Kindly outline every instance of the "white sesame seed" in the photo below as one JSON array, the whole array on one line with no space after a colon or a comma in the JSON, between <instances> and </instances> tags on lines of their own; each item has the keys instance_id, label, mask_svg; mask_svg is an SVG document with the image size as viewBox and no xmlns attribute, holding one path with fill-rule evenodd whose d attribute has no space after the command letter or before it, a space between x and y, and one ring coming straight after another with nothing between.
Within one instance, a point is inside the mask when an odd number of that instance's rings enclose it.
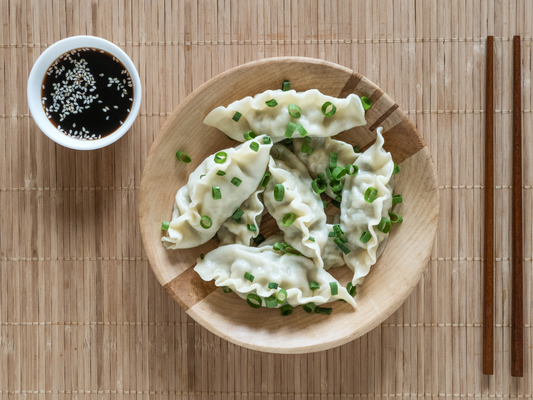
<instances>
[{"instance_id":1,"label":"white sesame seed","mask_svg":"<svg viewBox=\"0 0 533 400\"><path fill-rule=\"evenodd\" d=\"M114 108L117 109L118 109L118 106L115 105Z\"/></svg>"},{"instance_id":2,"label":"white sesame seed","mask_svg":"<svg viewBox=\"0 0 533 400\"><path fill-rule=\"evenodd\" d=\"M109 116L108 117L107 115L106 120L109 120Z\"/></svg>"}]
</instances>

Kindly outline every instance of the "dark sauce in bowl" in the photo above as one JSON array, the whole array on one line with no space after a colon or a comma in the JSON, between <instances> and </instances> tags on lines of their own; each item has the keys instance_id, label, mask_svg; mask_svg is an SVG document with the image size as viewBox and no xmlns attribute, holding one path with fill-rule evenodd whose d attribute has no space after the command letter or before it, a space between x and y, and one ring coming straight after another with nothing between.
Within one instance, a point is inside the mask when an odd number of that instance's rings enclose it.
<instances>
[{"instance_id":1,"label":"dark sauce in bowl","mask_svg":"<svg viewBox=\"0 0 533 400\"><path fill-rule=\"evenodd\" d=\"M42 84L42 105L47 116L54 126L61 132L74 138L85 140L93 140L102 138L118 130L129 115L133 102L134 94L132 81L128 71L120 61L113 55L100 49L88 48L80 48L68 52L60 56L48 69Z\"/></svg>"}]
</instances>

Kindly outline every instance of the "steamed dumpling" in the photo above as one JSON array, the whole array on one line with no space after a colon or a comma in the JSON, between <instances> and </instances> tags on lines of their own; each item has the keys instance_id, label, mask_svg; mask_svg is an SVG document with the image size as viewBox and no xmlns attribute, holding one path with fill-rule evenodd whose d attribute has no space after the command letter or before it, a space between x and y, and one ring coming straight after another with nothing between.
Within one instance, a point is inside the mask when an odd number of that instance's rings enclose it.
<instances>
[{"instance_id":1,"label":"steamed dumpling","mask_svg":"<svg viewBox=\"0 0 533 400\"><path fill-rule=\"evenodd\" d=\"M250 130L259 135L270 135L275 143L283 140L286 129L289 122L302 125L310 137L329 137L357 126L366 125L365 114L360 98L354 94L350 94L346 99L341 99L324 95L315 89L304 92L273 90L268 90L253 97L249 97L233 102L227 107L217 107L207 115L203 122L207 125L215 127L219 129L231 138L238 141L245 141L243 134ZM335 115L327 117L320 111L325 102L331 102L336 108ZM289 104L297 104L301 109L301 117L297 118L291 117L288 110ZM278 104L272 108L265 103L272 99L276 100ZM237 122L233 119L237 111L241 116ZM299 133L295 130L294 137L300 137Z\"/></svg>"}]
</instances>

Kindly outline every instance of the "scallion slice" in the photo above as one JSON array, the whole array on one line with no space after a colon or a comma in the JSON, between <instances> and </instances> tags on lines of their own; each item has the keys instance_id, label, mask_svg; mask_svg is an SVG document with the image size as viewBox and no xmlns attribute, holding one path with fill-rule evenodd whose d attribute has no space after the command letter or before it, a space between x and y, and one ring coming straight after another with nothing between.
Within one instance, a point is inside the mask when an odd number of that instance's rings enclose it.
<instances>
[{"instance_id":1,"label":"scallion slice","mask_svg":"<svg viewBox=\"0 0 533 400\"><path fill-rule=\"evenodd\" d=\"M200 259L202 260L206 257L205 256L202 252L200 255Z\"/></svg>"},{"instance_id":2,"label":"scallion slice","mask_svg":"<svg viewBox=\"0 0 533 400\"><path fill-rule=\"evenodd\" d=\"M310 290L316 290L320 288L320 284L317 282L313 280L310 280L309 282L309 286Z\"/></svg>"},{"instance_id":3,"label":"scallion slice","mask_svg":"<svg viewBox=\"0 0 533 400\"><path fill-rule=\"evenodd\" d=\"M389 220L384 217L382 217L377 227L378 230L384 233L388 233L390 230L391 224L390 220Z\"/></svg>"},{"instance_id":4,"label":"scallion slice","mask_svg":"<svg viewBox=\"0 0 533 400\"><path fill-rule=\"evenodd\" d=\"M403 221L403 217L400 215L393 212L389 212L389 216L392 223L402 223Z\"/></svg>"},{"instance_id":5,"label":"scallion slice","mask_svg":"<svg viewBox=\"0 0 533 400\"><path fill-rule=\"evenodd\" d=\"M168 230L170 225L169 221L162 221L161 229L166 231L167 230Z\"/></svg>"},{"instance_id":6,"label":"scallion slice","mask_svg":"<svg viewBox=\"0 0 533 400\"><path fill-rule=\"evenodd\" d=\"M289 304L285 304L280 308L280 312L282 316L287 316L293 313L293 307Z\"/></svg>"},{"instance_id":7,"label":"scallion slice","mask_svg":"<svg viewBox=\"0 0 533 400\"><path fill-rule=\"evenodd\" d=\"M200 176L200 180L201 179L207 175L203 174Z\"/></svg>"},{"instance_id":8,"label":"scallion slice","mask_svg":"<svg viewBox=\"0 0 533 400\"><path fill-rule=\"evenodd\" d=\"M274 99L272 99L265 102L265 104L269 107L274 107L278 105L278 102Z\"/></svg>"},{"instance_id":9,"label":"scallion slice","mask_svg":"<svg viewBox=\"0 0 533 400\"><path fill-rule=\"evenodd\" d=\"M201 217L200 224L202 228L207 229L211 228L212 224L212 221L210 217L206 215L205 215Z\"/></svg>"},{"instance_id":10,"label":"scallion slice","mask_svg":"<svg viewBox=\"0 0 533 400\"><path fill-rule=\"evenodd\" d=\"M377 197L378 194L377 189L374 188L370 186L371 187L368 187L364 195L364 198L367 203L373 203L373 202Z\"/></svg>"},{"instance_id":11,"label":"scallion slice","mask_svg":"<svg viewBox=\"0 0 533 400\"><path fill-rule=\"evenodd\" d=\"M372 237L372 234L368 231L364 231L361 236L360 239L360 241L364 244L368 243Z\"/></svg>"},{"instance_id":12,"label":"scallion slice","mask_svg":"<svg viewBox=\"0 0 533 400\"><path fill-rule=\"evenodd\" d=\"M263 144L268 145L266 144L271 144L272 142L270 137L266 136L264 137L263 138Z\"/></svg>"},{"instance_id":13,"label":"scallion slice","mask_svg":"<svg viewBox=\"0 0 533 400\"><path fill-rule=\"evenodd\" d=\"M269 282L268 284L268 288L271 289L278 289L278 283L273 282Z\"/></svg>"},{"instance_id":14,"label":"scallion slice","mask_svg":"<svg viewBox=\"0 0 533 400\"><path fill-rule=\"evenodd\" d=\"M305 142L309 144L313 143L312 142L312 138L308 136L305 137Z\"/></svg>"},{"instance_id":15,"label":"scallion slice","mask_svg":"<svg viewBox=\"0 0 533 400\"><path fill-rule=\"evenodd\" d=\"M302 306L303 310L307 313L313 313L316 307L315 303L311 302L306 304L305 304Z\"/></svg>"},{"instance_id":16,"label":"scallion slice","mask_svg":"<svg viewBox=\"0 0 533 400\"><path fill-rule=\"evenodd\" d=\"M260 308L262 304L262 300L261 297L256 294L252 293L249 293L247 296L246 300L249 305L254 308Z\"/></svg>"},{"instance_id":17,"label":"scallion slice","mask_svg":"<svg viewBox=\"0 0 533 400\"><path fill-rule=\"evenodd\" d=\"M363 96L360 98L364 109L366 110L370 109L372 105L372 101L367 96Z\"/></svg>"},{"instance_id":18,"label":"scallion slice","mask_svg":"<svg viewBox=\"0 0 533 400\"><path fill-rule=\"evenodd\" d=\"M342 299L339 299L336 301L346 303L346 300Z\"/></svg>"},{"instance_id":19,"label":"scallion slice","mask_svg":"<svg viewBox=\"0 0 533 400\"><path fill-rule=\"evenodd\" d=\"M343 183L335 180L335 181L330 182L330 186L332 191L336 194L341 194L343 189Z\"/></svg>"},{"instance_id":20,"label":"scallion slice","mask_svg":"<svg viewBox=\"0 0 533 400\"><path fill-rule=\"evenodd\" d=\"M270 180L270 176L269 173L265 173L260 183L260 186L263 188L265 188L268 184Z\"/></svg>"},{"instance_id":21,"label":"scallion slice","mask_svg":"<svg viewBox=\"0 0 533 400\"><path fill-rule=\"evenodd\" d=\"M245 272L244 277L244 279L249 280L251 282L253 282L255 278L251 273L247 272Z\"/></svg>"},{"instance_id":22,"label":"scallion slice","mask_svg":"<svg viewBox=\"0 0 533 400\"><path fill-rule=\"evenodd\" d=\"M285 190L283 184L276 184L274 188L274 197L276 201L282 201L284 198Z\"/></svg>"},{"instance_id":23,"label":"scallion slice","mask_svg":"<svg viewBox=\"0 0 533 400\"><path fill-rule=\"evenodd\" d=\"M297 126L297 124L296 124L291 121L290 121L287 126L286 129L284 136L290 139L292 136Z\"/></svg>"},{"instance_id":24,"label":"scallion slice","mask_svg":"<svg viewBox=\"0 0 533 400\"><path fill-rule=\"evenodd\" d=\"M282 91L286 91L290 90L290 81L286 80L284 81L283 82L282 87Z\"/></svg>"},{"instance_id":25,"label":"scallion slice","mask_svg":"<svg viewBox=\"0 0 533 400\"><path fill-rule=\"evenodd\" d=\"M233 292L232 289L226 286L222 286L222 289L224 293L229 293Z\"/></svg>"},{"instance_id":26,"label":"scallion slice","mask_svg":"<svg viewBox=\"0 0 533 400\"><path fill-rule=\"evenodd\" d=\"M301 151L306 154L311 155L313 151L313 147L305 143L302 145Z\"/></svg>"},{"instance_id":27,"label":"scallion slice","mask_svg":"<svg viewBox=\"0 0 533 400\"><path fill-rule=\"evenodd\" d=\"M242 182L243 181L236 177L234 177L233 179L232 177L231 183L236 186L238 187Z\"/></svg>"},{"instance_id":28,"label":"scallion slice","mask_svg":"<svg viewBox=\"0 0 533 400\"><path fill-rule=\"evenodd\" d=\"M356 289L357 289L355 285L354 285L350 282L349 282L346 287L347 290L350 295L350 296L354 297L356 294Z\"/></svg>"},{"instance_id":29,"label":"scallion slice","mask_svg":"<svg viewBox=\"0 0 533 400\"><path fill-rule=\"evenodd\" d=\"M292 138L287 138L283 140L283 143L287 146L293 145L292 144Z\"/></svg>"},{"instance_id":30,"label":"scallion slice","mask_svg":"<svg viewBox=\"0 0 533 400\"><path fill-rule=\"evenodd\" d=\"M314 237L310 236L309 235L308 240L309 240L313 242L316 242Z\"/></svg>"},{"instance_id":31,"label":"scallion slice","mask_svg":"<svg viewBox=\"0 0 533 400\"><path fill-rule=\"evenodd\" d=\"M279 290L276 297L277 299L278 304L282 304L286 301L287 297L287 291L284 289L279 289Z\"/></svg>"},{"instance_id":32,"label":"scallion slice","mask_svg":"<svg viewBox=\"0 0 533 400\"><path fill-rule=\"evenodd\" d=\"M252 131L248 131L243 134L245 140L251 140L258 136Z\"/></svg>"},{"instance_id":33,"label":"scallion slice","mask_svg":"<svg viewBox=\"0 0 533 400\"><path fill-rule=\"evenodd\" d=\"M301 116L301 108L297 105L292 103L288 105L288 112L291 117L296 118L300 118Z\"/></svg>"},{"instance_id":34,"label":"scallion slice","mask_svg":"<svg viewBox=\"0 0 533 400\"><path fill-rule=\"evenodd\" d=\"M338 286L337 282L329 282L331 293L332 296L334 296L338 294Z\"/></svg>"},{"instance_id":35,"label":"scallion slice","mask_svg":"<svg viewBox=\"0 0 533 400\"><path fill-rule=\"evenodd\" d=\"M397 194L392 196L392 204L398 204L403 202L402 196L401 194Z\"/></svg>"},{"instance_id":36,"label":"scallion slice","mask_svg":"<svg viewBox=\"0 0 533 400\"><path fill-rule=\"evenodd\" d=\"M332 171L337 165L338 153L330 153L329 162L329 166Z\"/></svg>"},{"instance_id":37,"label":"scallion slice","mask_svg":"<svg viewBox=\"0 0 533 400\"><path fill-rule=\"evenodd\" d=\"M301 252L288 245L286 245L286 247L284 249L285 253L296 256L301 256Z\"/></svg>"},{"instance_id":38,"label":"scallion slice","mask_svg":"<svg viewBox=\"0 0 533 400\"><path fill-rule=\"evenodd\" d=\"M302 124L298 124L296 127L296 129L300 134L300 135L302 138L307 137L308 133L305 128L304 128Z\"/></svg>"},{"instance_id":39,"label":"scallion slice","mask_svg":"<svg viewBox=\"0 0 533 400\"><path fill-rule=\"evenodd\" d=\"M342 243L347 243L348 241L349 240L345 237L341 237L339 238Z\"/></svg>"},{"instance_id":40,"label":"scallion slice","mask_svg":"<svg viewBox=\"0 0 533 400\"><path fill-rule=\"evenodd\" d=\"M176 158L180 161L186 164L190 163L191 161L191 157L187 154L186 153L181 151L177 151L176 154Z\"/></svg>"},{"instance_id":41,"label":"scallion slice","mask_svg":"<svg viewBox=\"0 0 533 400\"><path fill-rule=\"evenodd\" d=\"M278 251L279 251L283 250L284 246L283 247L283 243L275 242L273 246L273 250Z\"/></svg>"},{"instance_id":42,"label":"scallion slice","mask_svg":"<svg viewBox=\"0 0 533 400\"><path fill-rule=\"evenodd\" d=\"M338 166L339 167L335 167L332 172L332 175L335 180L339 180L343 178L346 174L346 172L345 168Z\"/></svg>"},{"instance_id":43,"label":"scallion slice","mask_svg":"<svg viewBox=\"0 0 533 400\"><path fill-rule=\"evenodd\" d=\"M220 164L224 163L227 159L227 153L223 151L216 153L214 159L215 163Z\"/></svg>"},{"instance_id":44,"label":"scallion slice","mask_svg":"<svg viewBox=\"0 0 533 400\"><path fill-rule=\"evenodd\" d=\"M240 119L242 115L241 113L237 111L232 118L235 122L238 122Z\"/></svg>"},{"instance_id":45,"label":"scallion slice","mask_svg":"<svg viewBox=\"0 0 533 400\"><path fill-rule=\"evenodd\" d=\"M268 309L269 308L277 308L278 304L275 295L272 295L267 298L265 298L265 303Z\"/></svg>"},{"instance_id":46,"label":"scallion slice","mask_svg":"<svg viewBox=\"0 0 533 400\"><path fill-rule=\"evenodd\" d=\"M297 216L293 213L286 213L282 219L282 223L283 225L288 227L289 226L295 221L296 217Z\"/></svg>"},{"instance_id":47,"label":"scallion slice","mask_svg":"<svg viewBox=\"0 0 533 400\"><path fill-rule=\"evenodd\" d=\"M220 170L215 173L219 176L223 176L227 174L225 173L227 172Z\"/></svg>"},{"instance_id":48,"label":"scallion slice","mask_svg":"<svg viewBox=\"0 0 533 400\"><path fill-rule=\"evenodd\" d=\"M358 167L357 165L349 164L351 165L347 165L345 168L346 173L351 176L355 176L358 172Z\"/></svg>"},{"instance_id":49,"label":"scallion slice","mask_svg":"<svg viewBox=\"0 0 533 400\"><path fill-rule=\"evenodd\" d=\"M232 217L234 220L239 221L242 216L243 216L244 212L244 211L239 208L233 213Z\"/></svg>"},{"instance_id":50,"label":"scallion slice","mask_svg":"<svg viewBox=\"0 0 533 400\"><path fill-rule=\"evenodd\" d=\"M344 254L349 254L351 251L343 242L341 239L341 238L336 237L334 240L335 244L339 247Z\"/></svg>"},{"instance_id":51,"label":"scallion slice","mask_svg":"<svg viewBox=\"0 0 533 400\"><path fill-rule=\"evenodd\" d=\"M252 232L256 232L257 230L257 226L256 228L255 224L247 224L247 230Z\"/></svg>"},{"instance_id":52,"label":"scallion slice","mask_svg":"<svg viewBox=\"0 0 533 400\"><path fill-rule=\"evenodd\" d=\"M332 104L332 103L328 101L323 104L321 110L324 116L329 117L333 116L336 112L336 106ZM329 112L327 112L327 110L331 105L331 108Z\"/></svg>"},{"instance_id":53,"label":"scallion slice","mask_svg":"<svg viewBox=\"0 0 533 400\"><path fill-rule=\"evenodd\" d=\"M333 226L333 228L335 236L340 237L344 236L344 233L341 228L339 224L337 224Z\"/></svg>"},{"instance_id":54,"label":"scallion slice","mask_svg":"<svg viewBox=\"0 0 533 400\"><path fill-rule=\"evenodd\" d=\"M265 237L261 234L258 235L258 236L253 239L255 245L259 245L265 241Z\"/></svg>"},{"instance_id":55,"label":"scallion slice","mask_svg":"<svg viewBox=\"0 0 533 400\"><path fill-rule=\"evenodd\" d=\"M314 311L316 313L322 314L329 315L332 313L332 308L325 308L317 306L316 307Z\"/></svg>"},{"instance_id":56,"label":"scallion slice","mask_svg":"<svg viewBox=\"0 0 533 400\"><path fill-rule=\"evenodd\" d=\"M359 153L361 152L359 147L357 146L353 146L354 153Z\"/></svg>"},{"instance_id":57,"label":"scallion slice","mask_svg":"<svg viewBox=\"0 0 533 400\"><path fill-rule=\"evenodd\" d=\"M330 231L328 234L328 237L335 237L337 236L335 232L334 231Z\"/></svg>"},{"instance_id":58,"label":"scallion slice","mask_svg":"<svg viewBox=\"0 0 533 400\"><path fill-rule=\"evenodd\" d=\"M213 186L212 189L212 197L214 200L218 200L222 198L221 191L219 186Z\"/></svg>"},{"instance_id":59,"label":"scallion slice","mask_svg":"<svg viewBox=\"0 0 533 400\"><path fill-rule=\"evenodd\" d=\"M393 175L395 175L399 173L400 172L400 168L395 162L394 164L394 168L392 174Z\"/></svg>"},{"instance_id":60,"label":"scallion slice","mask_svg":"<svg viewBox=\"0 0 533 400\"><path fill-rule=\"evenodd\" d=\"M249 147L255 152L257 152L259 149L260 145L256 142L252 142Z\"/></svg>"},{"instance_id":61,"label":"scallion slice","mask_svg":"<svg viewBox=\"0 0 533 400\"><path fill-rule=\"evenodd\" d=\"M322 203L323 201L323 207L326 208L328 204L326 200L325 202L323 199Z\"/></svg>"},{"instance_id":62,"label":"scallion slice","mask_svg":"<svg viewBox=\"0 0 533 400\"><path fill-rule=\"evenodd\" d=\"M324 192L327 188L327 184L324 178L322 177L317 177L316 179L312 181L312 187L315 193L320 194Z\"/></svg>"}]
</instances>

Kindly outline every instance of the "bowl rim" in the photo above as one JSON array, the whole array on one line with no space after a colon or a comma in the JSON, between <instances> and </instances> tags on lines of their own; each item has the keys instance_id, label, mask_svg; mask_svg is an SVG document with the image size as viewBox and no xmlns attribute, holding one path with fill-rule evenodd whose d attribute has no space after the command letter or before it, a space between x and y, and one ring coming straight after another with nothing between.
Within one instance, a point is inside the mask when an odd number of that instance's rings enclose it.
<instances>
[{"instance_id":1,"label":"bowl rim","mask_svg":"<svg viewBox=\"0 0 533 400\"><path fill-rule=\"evenodd\" d=\"M27 99L31 115L41 131L53 141L67 148L78 150L93 150L105 147L119 140L129 129L133 124L139 112L142 96L142 89L139 74L132 60L120 47L109 41L99 37L87 35L78 35L59 40L46 49L38 58L32 68L27 83ZM70 137L60 132L47 118L41 102L41 92L42 82L47 70L55 60L63 54L75 49L84 47L95 48L106 51L119 59L128 71L132 80L134 92L132 109L121 127L106 137L96 140L81 140Z\"/></svg>"}]
</instances>

